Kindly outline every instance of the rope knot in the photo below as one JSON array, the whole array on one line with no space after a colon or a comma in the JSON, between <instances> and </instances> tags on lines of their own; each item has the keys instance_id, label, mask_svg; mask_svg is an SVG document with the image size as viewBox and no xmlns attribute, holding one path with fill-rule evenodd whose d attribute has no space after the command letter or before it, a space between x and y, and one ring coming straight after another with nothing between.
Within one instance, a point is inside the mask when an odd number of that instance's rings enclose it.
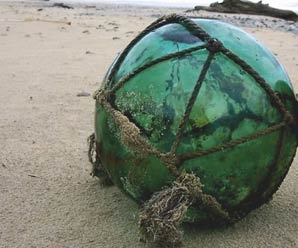
<instances>
[{"instance_id":1,"label":"rope knot","mask_svg":"<svg viewBox=\"0 0 298 248\"><path fill-rule=\"evenodd\" d=\"M182 172L180 176L178 177L174 183L177 185L175 186L184 187L185 187L189 195L193 200L200 194L202 194L202 188L203 186L201 182L200 181L199 176L198 178L195 174L191 173Z\"/></svg>"},{"instance_id":2,"label":"rope knot","mask_svg":"<svg viewBox=\"0 0 298 248\"><path fill-rule=\"evenodd\" d=\"M285 111L284 118L284 122L287 123L291 124L295 123L295 121L293 117L289 111Z\"/></svg>"},{"instance_id":3,"label":"rope knot","mask_svg":"<svg viewBox=\"0 0 298 248\"><path fill-rule=\"evenodd\" d=\"M104 89L101 88L97 90L93 93L93 99L94 99L100 103L105 99L105 93Z\"/></svg>"},{"instance_id":4,"label":"rope knot","mask_svg":"<svg viewBox=\"0 0 298 248\"><path fill-rule=\"evenodd\" d=\"M223 45L218 39L214 38L209 38L207 41L208 46L208 50L213 53L215 53L221 51L221 50L223 46Z\"/></svg>"},{"instance_id":5,"label":"rope knot","mask_svg":"<svg viewBox=\"0 0 298 248\"><path fill-rule=\"evenodd\" d=\"M171 185L162 189L161 191L154 193L150 200L145 203L142 211L140 212L139 223L141 231L147 240L155 241L168 244L175 245L181 243L181 236L182 232L177 229L178 225L182 222L189 207L194 204L198 204L205 208L211 216L218 216L226 220L229 218L228 214L216 200L214 197L206 194L202 191L202 185L199 178L195 174L191 173L182 172Z\"/></svg>"}]
</instances>

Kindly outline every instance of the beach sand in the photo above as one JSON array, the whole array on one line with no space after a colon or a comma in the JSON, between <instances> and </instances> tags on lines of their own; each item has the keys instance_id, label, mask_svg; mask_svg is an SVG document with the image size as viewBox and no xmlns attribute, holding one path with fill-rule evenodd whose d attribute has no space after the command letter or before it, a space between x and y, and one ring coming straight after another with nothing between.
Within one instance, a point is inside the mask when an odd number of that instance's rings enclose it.
<instances>
[{"instance_id":1,"label":"beach sand","mask_svg":"<svg viewBox=\"0 0 298 248\"><path fill-rule=\"evenodd\" d=\"M118 52L125 48L129 41L160 15L181 10L104 6L96 8L76 8L71 10L59 8L43 8L39 10L40 6L17 2L0 3L0 138L0 247L116 247L147 247L139 241L138 225L138 206L124 195L115 187L101 187L97 179L89 176L91 168L87 156L87 136L93 132L94 102L91 97L77 97L78 93L91 93L99 87L105 72ZM298 247L298 167L296 158L283 184L270 203L251 213L244 219L230 227L218 229L202 229L185 227L184 247L239 247L243 248L274 247ZM297 93L298 90L298 35L264 28L245 28L274 52L288 72Z\"/></svg>"}]
</instances>

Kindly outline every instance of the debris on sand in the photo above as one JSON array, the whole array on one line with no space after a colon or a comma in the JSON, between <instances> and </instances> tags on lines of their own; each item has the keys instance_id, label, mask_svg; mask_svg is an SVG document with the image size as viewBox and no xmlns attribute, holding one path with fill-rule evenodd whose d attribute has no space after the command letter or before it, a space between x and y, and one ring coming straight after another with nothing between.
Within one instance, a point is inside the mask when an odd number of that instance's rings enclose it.
<instances>
[{"instance_id":1,"label":"debris on sand","mask_svg":"<svg viewBox=\"0 0 298 248\"><path fill-rule=\"evenodd\" d=\"M83 91L80 92L75 96L80 97L87 97L91 95L90 93Z\"/></svg>"},{"instance_id":2,"label":"debris on sand","mask_svg":"<svg viewBox=\"0 0 298 248\"><path fill-rule=\"evenodd\" d=\"M54 7L58 7L68 9L72 9L74 8L70 6L63 3L55 3L51 6Z\"/></svg>"},{"instance_id":3,"label":"debris on sand","mask_svg":"<svg viewBox=\"0 0 298 248\"><path fill-rule=\"evenodd\" d=\"M286 20L293 21L298 21L298 16L295 12L288 10L284 10L270 7L269 4L263 4L262 1L255 3L249 1L235 0L225 0L221 3L215 2L216 3L211 3L209 7L201 6L197 6L193 9L197 11L202 10L213 12L225 13L242 14L261 15L279 18Z\"/></svg>"}]
</instances>

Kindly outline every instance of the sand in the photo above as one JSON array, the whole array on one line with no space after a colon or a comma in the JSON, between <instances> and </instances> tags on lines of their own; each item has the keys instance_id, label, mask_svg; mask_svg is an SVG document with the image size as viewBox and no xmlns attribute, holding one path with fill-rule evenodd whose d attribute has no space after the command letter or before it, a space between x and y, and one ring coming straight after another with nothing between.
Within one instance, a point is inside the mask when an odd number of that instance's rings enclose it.
<instances>
[{"instance_id":1,"label":"sand","mask_svg":"<svg viewBox=\"0 0 298 248\"><path fill-rule=\"evenodd\" d=\"M0 153L0 247L138 247L147 247L140 242L137 224L138 206L124 195L115 187L102 188L97 179L89 176L91 168L87 158L87 136L93 132L94 100L90 97L78 97L77 93L91 93L98 88L106 70L118 52L122 50L132 38L160 15L179 10L163 9L140 9L129 7L102 6L97 8L76 8L72 10L57 8L44 8L38 11L39 4L32 5L16 1L0 3ZM298 167L296 159L285 181L270 203L253 212L241 221L230 227L219 229L203 229L185 227L184 247L211 247L298 247ZM275 53L287 70L297 92L298 90L298 36L292 33L263 28L246 28Z\"/></svg>"}]
</instances>

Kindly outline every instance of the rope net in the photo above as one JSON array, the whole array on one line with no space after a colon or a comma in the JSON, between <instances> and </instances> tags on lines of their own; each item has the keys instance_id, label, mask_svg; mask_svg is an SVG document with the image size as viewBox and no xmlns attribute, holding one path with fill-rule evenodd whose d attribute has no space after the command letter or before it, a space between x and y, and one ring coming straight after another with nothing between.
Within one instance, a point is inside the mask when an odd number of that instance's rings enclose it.
<instances>
[{"instance_id":1,"label":"rope net","mask_svg":"<svg viewBox=\"0 0 298 248\"><path fill-rule=\"evenodd\" d=\"M211 215L215 216L224 222L229 223L235 221L235 217L229 214L214 197L203 192L203 187L198 176L190 173L187 173L179 169L182 163L188 160L204 156L224 150L232 148L236 146L276 131L281 130L277 150L281 150L283 144L285 126L296 126L294 117L287 109L279 97L269 86L266 82L253 68L231 51L224 46L220 41L212 37L201 28L193 21L183 16L172 14L172 15L161 17L149 26L134 39L120 55L109 74L103 88L95 92L94 97L99 104L114 118L120 129L121 142L138 153L157 156L177 179L169 186L154 194L150 200L145 203L140 215L140 223L141 232L146 239L169 244L178 244L181 240L181 233L178 229L178 225L182 222L185 213L190 205L199 204L209 211ZM269 127L246 136L214 147L206 150L199 150L194 152L178 155L176 153L192 109L194 105L213 58L217 53L221 53L238 65L256 81L268 95L272 104L280 113L282 117L281 121ZM143 71L155 65L167 60L180 57L202 49L208 49L208 57L204 64L193 90L182 119L180 123L176 137L171 147L170 152L164 153L156 149L143 137L141 132L137 126L133 123L122 113L115 108L111 100L119 89L125 85L128 81ZM202 40L205 44L166 55L157 59L153 60L134 70L120 79L116 84L112 85L113 77L129 52L141 39L151 32L161 27L173 23L180 24L192 34ZM102 167L98 156L95 151L95 138L94 134L90 136L89 159L93 166L93 175L107 177ZM280 152L277 152L275 160L262 184L262 189L266 188L268 179L272 174L278 163L280 158Z\"/></svg>"}]
</instances>

